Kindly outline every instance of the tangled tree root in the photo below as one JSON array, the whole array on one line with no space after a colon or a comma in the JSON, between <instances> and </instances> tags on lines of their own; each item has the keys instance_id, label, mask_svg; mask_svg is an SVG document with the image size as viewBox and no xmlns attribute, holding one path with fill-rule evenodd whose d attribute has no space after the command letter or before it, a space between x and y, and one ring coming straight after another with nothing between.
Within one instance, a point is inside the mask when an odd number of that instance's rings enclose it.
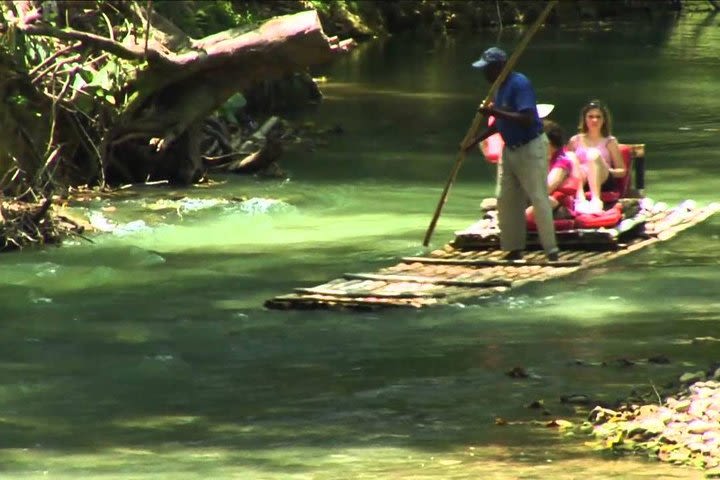
<instances>
[{"instance_id":1,"label":"tangled tree root","mask_svg":"<svg viewBox=\"0 0 720 480\"><path fill-rule=\"evenodd\" d=\"M79 235L83 233L84 227L66 217L59 215L54 215L52 211L52 199L49 198L37 203L31 203L16 201L0 201L0 251L16 250L35 245L56 244L69 235Z\"/></svg>"}]
</instances>

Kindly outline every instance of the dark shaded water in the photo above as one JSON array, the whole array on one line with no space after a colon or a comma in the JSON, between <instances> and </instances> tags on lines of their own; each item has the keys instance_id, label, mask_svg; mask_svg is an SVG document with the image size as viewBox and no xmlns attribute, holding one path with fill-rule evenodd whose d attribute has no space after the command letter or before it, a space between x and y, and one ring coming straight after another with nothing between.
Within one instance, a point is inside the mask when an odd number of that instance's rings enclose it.
<instances>
[{"instance_id":1,"label":"dark shaded water","mask_svg":"<svg viewBox=\"0 0 720 480\"><path fill-rule=\"evenodd\" d=\"M700 473L634 458L613 459L583 447L584 439L534 425L495 426L496 416L512 420L581 419L559 396L581 392L602 401L618 398L637 385L662 384L685 371L703 368L718 355L717 343L692 340L720 333L718 219L712 219L668 241L599 269L520 290L482 305L458 305L430 310L363 313L265 311L262 301L298 286L310 286L348 271L369 271L400 256L422 253L420 244L456 152L488 85L469 65L496 35L440 40L402 38L368 44L324 71L324 104L304 118L321 126L342 125L345 132L314 152L292 150L283 161L293 180L281 183L231 177L220 187L172 192L192 199L180 202L159 201L166 191L108 204L96 201L81 212L113 220L123 228L94 242L0 257L0 308L3 332L0 342L0 477L9 478L465 479L470 478L700 478ZM517 68L532 77L541 101L557 105L553 117L572 132L578 108L591 96L606 100L616 116L615 134L626 143L648 143L648 194L669 204L692 198L703 204L717 200L718 150L718 18L695 14L673 23L656 20L539 32ZM436 247L476 219L480 199L492 195L495 171L475 154L467 158L433 238ZM642 359L665 354L672 363L619 368L617 359ZM533 377L521 381L504 375L513 366L525 366ZM506 29L499 42L511 50L520 33ZM542 398L551 414L544 416L524 406ZM574 360L610 362L608 367L578 367ZM255 199L243 204L218 200L242 194Z\"/></svg>"}]
</instances>

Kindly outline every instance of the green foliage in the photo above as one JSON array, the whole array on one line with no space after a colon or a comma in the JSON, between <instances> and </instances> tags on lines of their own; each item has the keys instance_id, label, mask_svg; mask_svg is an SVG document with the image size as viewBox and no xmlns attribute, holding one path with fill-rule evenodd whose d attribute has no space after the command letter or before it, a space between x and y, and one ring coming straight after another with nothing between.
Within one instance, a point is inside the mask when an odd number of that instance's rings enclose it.
<instances>
[{"instance_id":1,"label":"green foliage","mask_svg":"<svg viewBox=\"0 0 720 480\"><path fill-rule=\"evenodd\" d=\"M230 123L239 124L239 122L235 114L241 109L246 106L247 102L246 98L242 94L238 92L227 100L225 104L219 108L218 113L225 119Z\"/></svg>"},{"instance_id":2,"label":"green foliage","mask_svg":"<svg viewBox=\"0 0 720 480\"><path fill-rule=\"evenodd\" d=\"M316 10L322 14L329 15L335 12L346 11L356 13L362 9L360 3L364 3L366 6L370 4L373 9L378 8L372 2L364 1L366 2L361 2L346 0L307 0L305 3L311 8Z\"/></svg>"},{"instance_id":3,"label":"green foliage","mask_svg":"<svg viewBox=\"0 0 720 480\"><path fill-rule=\"evenodd\" d=\"M152 4L156 11L168 19L191 37L200 38L225 30L254 21L253 14L248 11L240 14L235 11L230 0L157 0Z\"/></svg>"},{"instance_id":4,"label":"green foliage","mask_svg":"<svg viewBox=\"0 0 720 480\"><path fill-rule=\"evenodd\" d=\"M12 104L20 107L24 107L28 105L29 103L29 99L25 96L21 94L17 93L12 95L11 95L7 98L7 102L8 104Z\"/></svg>"},{"instance_id":5,"label":"green foliage","mask_svg":"<svg viewBox=\"0 0 720 480\"><path fill-rule=\"evenodd\" d=\"M309 0L307 3L314 9L321 13L325 14L329 14L335 7L337 3L345 3L336 1L338 0L333 1L319 0Z\"/></svg>"}]
</instances>

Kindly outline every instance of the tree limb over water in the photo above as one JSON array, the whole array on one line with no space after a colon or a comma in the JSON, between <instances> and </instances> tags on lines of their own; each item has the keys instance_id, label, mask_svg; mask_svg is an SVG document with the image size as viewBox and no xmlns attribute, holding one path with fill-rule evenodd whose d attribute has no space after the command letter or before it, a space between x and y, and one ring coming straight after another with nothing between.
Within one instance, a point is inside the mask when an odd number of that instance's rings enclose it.
<instances>
[{"instance_id":1,"label":"tree limb over water","mask_svg":"<svg viewBox=\"0 0 720 480\"><path fill-rule=\"evenodd\" d=\"M15 180L39 180L40 185L63 181L70 184L107 182L113 184L163 180L179 183L195 182L205 174L200 149L203 122L234 94L262 80L277 78L332 59L351 48L354 43L326 36L316 12L312 10L274 18L261 25L231 29L200 39L192 39L168 20L152 10L152 2L121 2L67 1L45 2L57 10L44 12L37 1L23 0L3 3L2 7L7 41L0 57L5 57L6 71L0 72L0 96L18 95L19 103L30 104L39 115L31 118L17 109L0 118L24 140L1 144L5 165L13 161L22 174L11 176ZM34 153L32 162L21 160L30 151ZM43 151L55 153L51 159L38 153Z\"/></svg>"}]
</instances>

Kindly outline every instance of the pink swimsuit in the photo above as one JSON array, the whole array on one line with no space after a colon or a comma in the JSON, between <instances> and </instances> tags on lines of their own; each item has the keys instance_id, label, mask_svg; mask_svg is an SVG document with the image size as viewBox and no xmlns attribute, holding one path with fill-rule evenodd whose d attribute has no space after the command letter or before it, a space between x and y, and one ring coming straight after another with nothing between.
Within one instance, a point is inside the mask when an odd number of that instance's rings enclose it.
<instances>
[{"instance_id":1,"label":"pink swimsuit","mask_svg":"<svg viewBox=\"0 0 720 480\"><path fill-rule=\"evenodd\" d=\"M581 164L587 164L587 153L589 149L593 148L598 150L608 168L611 168L611 157L607 147L608 143L616 137L611 136L607 137L599 144L592 147L588 147L584 145L584 139L582 134L577 134L570 141L575 144L575 152Z\"/></svg>"}]
</instances>

